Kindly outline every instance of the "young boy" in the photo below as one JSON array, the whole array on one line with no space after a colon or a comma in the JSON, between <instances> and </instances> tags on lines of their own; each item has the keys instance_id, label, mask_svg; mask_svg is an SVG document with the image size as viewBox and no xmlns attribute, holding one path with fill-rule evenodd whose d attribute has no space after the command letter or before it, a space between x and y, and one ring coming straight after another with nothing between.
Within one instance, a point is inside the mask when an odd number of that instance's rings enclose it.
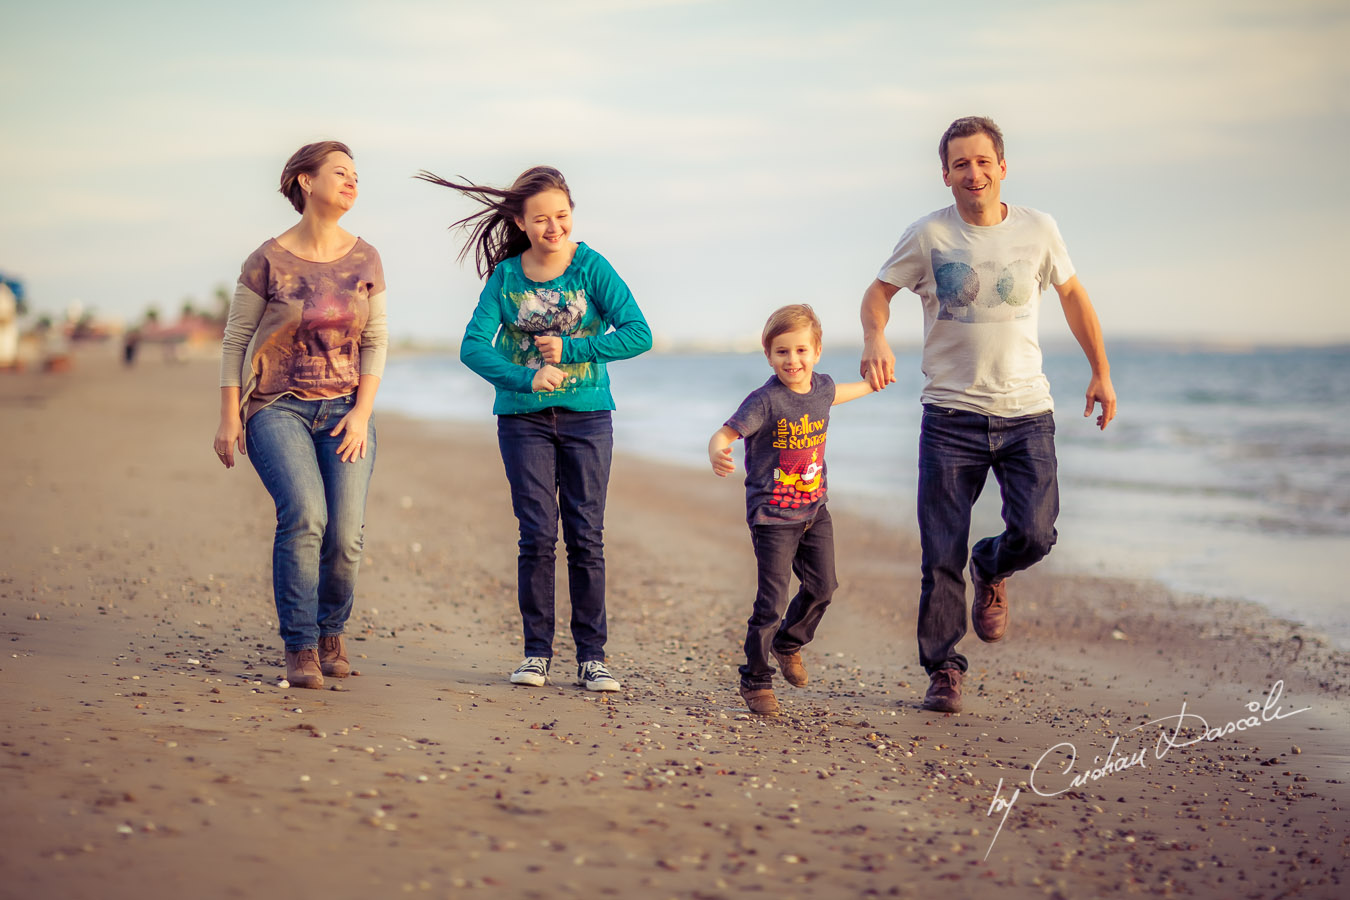
<instances>
[{"instance_id":1,"label":"young boy","mask_svg":"<svg viewBox=\"0 0 1350 900\"><path fill-rule=\"evenodd\" d=\"M724 478L735 470L730 447L737 438L745 438L747 516L758 567L758 589L745 640L746 664L740 667L740 692L752 713L776 716L780 710L772 688L770 654L777 659L783 677L793 686L804 686L808 679L799 650L811 640L836 586L832 523L826 504L825 446L830 407L873 391L866 381L836 386L830 376L812 372L821 355L821 324L809 305L795 304L774 311L763 330L762 345L775 375L751 394L709 441L709 455L714 473ZM789 605L787 593L793 571L802 584Z\"/></svg>"}]
</instances>

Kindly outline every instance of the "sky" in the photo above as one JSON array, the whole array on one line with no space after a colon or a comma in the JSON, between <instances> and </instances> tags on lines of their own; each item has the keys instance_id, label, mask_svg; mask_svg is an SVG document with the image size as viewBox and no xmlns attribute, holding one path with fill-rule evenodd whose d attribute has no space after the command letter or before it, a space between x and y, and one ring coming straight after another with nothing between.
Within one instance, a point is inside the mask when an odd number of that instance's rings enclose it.
<instances>
[{"instance_id":1,"label":"sky","mask_svg":"<svg viewBox=\"0 0 1350 900\"><path fill-rule=\"evenodd\" d=\"M75 301L105 317L134 321L152 304L171 316L187 301L208 306L217 287L232 288L245 257L297 218L276 188L283 163L302 143L335 137L353 147L362 194L342 225L378 247L384 262L394 338L456 343L482 287L470 263L455 260L464 238L446 227L474 207L452 192L411 178L420 169L502 186L531 164L554 164L566 174L576 202L574 237L603 253L630 286L662 345L755 341L768 312L787 302L811 302L822 315L826 343L859 344L858 301L908 223L953 200L942 182L936 141L954 117L988 114L1004 129L1008 168L1002 199L1053 214L1110 340L1132 338L1278 343L1350 341L1350 295L1326 273L1350 246L1344 211L1350 198L1350 6L1339 0L1133 0L1129 2L800 2L784 0L571 0L565 3L386 0L378 2L0 2L0 272L23 279L34 311L58 313ZM913 345L923 334L918 299L904 291L893 300L891 342ZM1046 293L1042 333L1047 342L1069 336L1053 292Z\"/></svg>"}]
</instances>

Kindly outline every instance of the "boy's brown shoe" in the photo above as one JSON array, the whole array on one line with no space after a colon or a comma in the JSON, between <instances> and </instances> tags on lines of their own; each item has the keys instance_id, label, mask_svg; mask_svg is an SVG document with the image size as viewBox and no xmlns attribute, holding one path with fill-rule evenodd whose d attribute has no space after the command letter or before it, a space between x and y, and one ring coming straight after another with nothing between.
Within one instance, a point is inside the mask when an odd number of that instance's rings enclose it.
<instances>
[{"instance_id":1,"label":"boy's brown shoe","mask_svg":"<svg viewBox=\"0 0 1350 900\"><path fill-rule=\"evenodd\" d=\"M771 716L778 716L780 709L772 688L754 689L747 689L743 684L738 690L744 699L750 711L758 715Z\"/></svg>"},{"instance_id":2,"label":"boy's brown shoe","mask_svg":"<svg viewBox=\"0 0 1350 900\"><path fill-rule=\"evenodd\" d=\"M808 682L808 674L803 665L800 652L783 653L771 648L771 653L779 664L780 671L786 681L795 687L804 687Z\"/></svg>"},{"instance_id":3,"label":"boy's brown shoe","mask_svg":"<svg viewBox=\"0 0 1350 900\"><path fill-rule=\"evenodd\" d=\"M972 563L970 572L974 589L974 597L971 612L971 618L974 631L981 640L987 642L996 642L1002 639L1007 629L1009 614L1006 593L1006 579L991 583L986 582L978 575Z\"/></svg>"},{"instance_id":4,"label":"boy's brown shoe","mask_svg":"<svg viewBox=\"0 0 1350 900\"><path fill-rule=\"evenodd\" d=\"M287 650L285 654L287 673L287 679L292 687L317 689L323 687L323 679L317 650L312 648L296 651Z\"/></svg>"},{"instance_id":5,"label":"boy's brown shoe","mask_svg":"<svg viewBox=\"0 0 1350 900\"><path fill-rule=\"evenodd\" d=\"M346 651L344 634L336 634L319 638L319 658L321 669L323 675L337 678L346 678L352 673Z\"/></svg>"},{"instance_id":6,"label":"boy's brown shoe","mask_svg":"<svg viewBox=\"0 0 1350 900\"><path fill-rule=\"evenodd\" d=\"M922 707L928 710L950 713L960 712L962 707L961 687L963 674L959 668L941 668L930 675L930 686L923 700Z\"/></svg>"}]
</instances>

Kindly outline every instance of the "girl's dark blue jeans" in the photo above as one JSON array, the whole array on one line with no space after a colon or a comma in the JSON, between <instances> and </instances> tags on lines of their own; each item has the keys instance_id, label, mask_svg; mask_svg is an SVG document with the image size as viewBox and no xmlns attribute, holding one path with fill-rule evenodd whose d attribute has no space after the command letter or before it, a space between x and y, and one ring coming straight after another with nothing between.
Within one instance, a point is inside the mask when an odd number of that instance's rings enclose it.
<instances>
[{"instance_id":1,"label":"girl's dark blue jeans","mask_svg":"<svg viewBox=\"0 0 1350 900\"><path fill-rule=\"evenodd\" d=\"M566 548L572 631L578 662L604 659L607 639L603 545L604 515L613 444L611 411L575 411L554 407L539 411L498 417L499 445L519 527L518 592L526 656L551 658L554 632L555 550L560 518Z\"/></svg>"},{"instance_id":2,"label":"girl's dark blue jeans","mask_svg":"<svg viewBox=\"0 0 1350 900\"><path fill-rule=\"evenodd\" d=\"M918 516L922 551L918 638L921 663L928 673L950 665L966 671L967 659L954 649L966 633L967 613L964 572L968 557L971 511L992 469L1001 489L1003 533L979 540L969 552L971 567L988 583L999 581L1038 562L1048 554L1056 539L1055 523L1059 509L1053 413L1011 418L999 417L925 404L920 435L919 460Z\"/></svg>"}]
</instances>

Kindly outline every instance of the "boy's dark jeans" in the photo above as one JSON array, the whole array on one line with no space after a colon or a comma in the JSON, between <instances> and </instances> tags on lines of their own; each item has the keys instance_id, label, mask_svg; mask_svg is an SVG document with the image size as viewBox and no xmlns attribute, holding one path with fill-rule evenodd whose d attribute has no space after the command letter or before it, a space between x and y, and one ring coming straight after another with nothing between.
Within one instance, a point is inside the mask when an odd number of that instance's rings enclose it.
<instances>
[{"instance_id":1,"label":"boy's dark jeans","mask_svg":"<svg viewBox=\"0 0 1350 900\"><path fill-rule=\"evenodd\" d=\"M741 683L747 689L771 688L774 669L770 664L771 650L792 654L811 640L837 585L832 522L827 508L823 504L811 520L795 523L750 526L758 571L758 589L744 645L747 662L740 667ZM799 590L789 603L787 597L792 573L801 581Z\"/></svg>"},{"instance_id":2,"label":"boy's dark jeans","mask_svg":"<svg viewBox=\"0 0 1350 900\"><path fill-rule=\"evenodd\" d=\"M1047 555L1058 537L1054 525L1059 509L1053 414L1047 413L1023 417L1005 418L925 404L920 435L918 509L922 554L918 636L921 663L929 674L940 668L954 666L965 672L968 661L954 649L966 633L967 617L964 571L967 559L971 511L992 467L1001 490L1004 533L978 541L970 553L972 567L988 583L999 581L1038 562Z\"/></svg>"},{"instance_id":3,"label":"boy's dark jeans","mask_svg":"<svg viewBox=\"0 0 1350 900\"><path fill-rule=\"evenodd\" d=\"M605 599L605 562L603 554L603 523L613 444L612 417L609 411L575 411L553 407L536 412L498 416L499 445L519 526L518 591L526 656L551 658L555 624L555 550L560 516L565 544L572 615L571 628L579 662L604 659L607 634Z\"/></svg>"}]
</instances>

